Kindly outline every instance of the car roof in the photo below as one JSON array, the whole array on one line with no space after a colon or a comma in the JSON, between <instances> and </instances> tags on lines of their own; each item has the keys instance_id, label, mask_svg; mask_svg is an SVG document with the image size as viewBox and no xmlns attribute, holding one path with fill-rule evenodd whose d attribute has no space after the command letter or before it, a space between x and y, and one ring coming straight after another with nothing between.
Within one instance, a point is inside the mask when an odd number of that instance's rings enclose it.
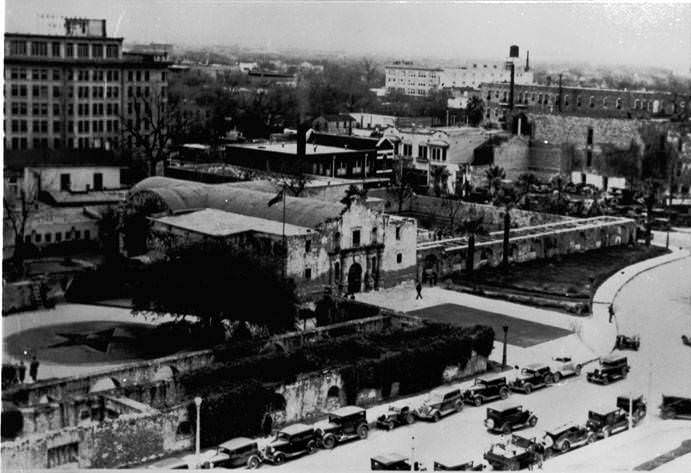
<instances>
[{"instance_id":1,"label":"car roof","mask_svg":"<svg viewBox=\"0 0 691 473\"><path fill-rule=\"evenodd\" d=\"M219 447L226 448L224 449L232 450L243 447L256 442L252 439L243 437L237 437L239 438L234 438L226 442L220 444Z\"/></svg>"},{"instance_id":2,"label":"car roof","mask_svg":"<svg viewBox=\"0 0 691 473\"><path fill-rule=\"evenodd\" d=\"M611 354L601 358L601 363L612 363L618 361L625 360L627 359L626 355L623 355Z\"/></svg>"},{"instance_id":3,"label":"car roof","mask_svg":"<svg viewBox=\"0 0 691 473\"><path fill-rule=\"evenodd\" d=\"M285 433L289 435L292 435L308 431L313 429L312 427L301 423L291 425L287 426L281 429L280 432Z\"/></svg>"},{"instance_id":4,"label":"car roof","mask_svg":"<svg viewBox=\"0 0 691 473\"><path fill-rule=\"evenodd\" d=\"M487 376L483 377L480 377L476 378L477 380L489 383L495 382L503 380L503 381L507 380L505 376Z\"/></svg>"},{"instance_id":5,"label":"car roof","mask_svg":"<svg viewBox=\"0 0 691 473\"><path fill-rule=\"evenodd\" d=\"M549 366L548 365L544 363L533 363L523 366L523 368L526 368L536 370L542 368Z\"/></svg>"},{"instance_id":6,"label":"car roof","mask_svg":"<svg viewBox=\"0 0 691 473\"><path fill-rule=\"evenodd\" d=\"M329 412L328 414L332 415L341 416L348 416L360 413L365 411L364 409L356 406L345 406L338 409Z\"/></svg>"},{"instance_id":7,"label":"car roof","mask_svg":"<svg viewBox=\"0 0 691 473\"><path fill-rule=\"evenodd\" d=\"M619 410L619 409L616 405L604 404L600 404L590 408L589 411L594 413L599 414L605 415Z\"/></svg>"},{"instance_id":8,"label":"car roof","mask_svg":"<svg viewBox=\"0 0 691 473\"><path fill-rule=\"evenodd\" d=\"M388 464L395 463L408 460L408 457L399 453L395 452L388 453L372 457L372 459L384 464Z\"/></svg>"},{"instance_id":9,"label":"car roof","mask_svg":"<svg viewBox=\"0 0 691 473\"><path fill-rule=\"evenodd\" d=\"M501 412L522 407L522 405L514 402L504 402L502 403L498 403L488 409L493 409L493 410Z\"/></svg>"},{"instance_id":10,"label":"car roof","mask_svg":"<svg viewBox=\"0 0 691 473\"><path fill-rule=\"evenodd\" d=\"M562 432L570 429L574 427L578 427L577 423L573 421L570 421L547 430L545 432L549 434L554 434Z\"/></svg>"}]
</instances>

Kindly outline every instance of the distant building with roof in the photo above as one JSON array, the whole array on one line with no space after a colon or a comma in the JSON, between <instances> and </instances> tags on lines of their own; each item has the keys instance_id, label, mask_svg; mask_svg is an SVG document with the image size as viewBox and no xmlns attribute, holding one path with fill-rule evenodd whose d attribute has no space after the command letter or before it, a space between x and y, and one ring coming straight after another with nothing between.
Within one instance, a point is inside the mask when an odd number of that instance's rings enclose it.
<instances>
[{"instance_id":1,"label":"distant building with roof","mask_svg":"<svg viewBox=\"0 0 691 473\"><path fill-rule=\"evenodd\" d=\"M416 220L389 215L370 209L355 198L348 207L342 204L309 198L285 197L285 233L287 254L283 254L283 204L267 205L276 193L237 187L232 184L206 184L159 177L145 179L133 187L127 200L135 208L146 209L153 224L148 240L138 251L127 253L132 256L166 248L161 242L170 240L171 234L176 245L201 239L219 239L240 245L245 245L276 257L287 276L295 280L301 297L308 298L320 295L326 286L338 293L352 293L392 285L415 277L417 227Z\"/></svg>"}]
</instances>

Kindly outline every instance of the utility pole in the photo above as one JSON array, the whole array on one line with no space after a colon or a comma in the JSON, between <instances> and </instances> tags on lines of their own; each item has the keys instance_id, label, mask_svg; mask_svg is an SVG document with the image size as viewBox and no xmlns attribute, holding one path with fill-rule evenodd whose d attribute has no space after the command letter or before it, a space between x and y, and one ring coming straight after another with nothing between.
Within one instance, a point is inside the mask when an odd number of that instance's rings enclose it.
<instances>
[{"instance_id":1,"label":"utility pole","mask_svg":"<svg viewBox=\"0 0 691 473\"><path fill-rule=\"evenodd\" d=\"M502 328L504 333L503 345L502 362L502 368L505 369L507 365L507 339L508 329L509 329L508 325L504 325Z\"/></svg>"},{"instance_id":2,"label":"utility pole","mask_svg":"<svg viewBox=\"0 0 691 473\"><path fill-rule=\"evenodd\" d=\"M562 89L562 78L563 74L559 72L558 91L558 110L560 114L562 111L563 87Z\"/></svg>"}]
</instances>

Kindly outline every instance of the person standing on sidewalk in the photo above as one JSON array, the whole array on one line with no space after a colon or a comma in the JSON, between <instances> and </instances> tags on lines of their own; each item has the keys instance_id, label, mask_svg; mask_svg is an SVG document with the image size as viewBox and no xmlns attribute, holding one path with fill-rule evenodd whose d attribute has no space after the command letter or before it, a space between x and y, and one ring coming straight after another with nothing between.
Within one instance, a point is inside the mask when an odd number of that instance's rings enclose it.
<instances>
[{"instance_id":1,"label":"person standing on sidewalk","mask_svg":"<svg viewBox=\"0 0 691 473\"><path fill-rule=\"evenodd\" d=\"M423 298L421 293L422 289L422 286L420 282L418 281L417 280L416 287L417 294L415 300L421 299Z\"/></svg>"},{"instance_id":2,"label":"person standing on sidewalk","mask_svg":"<svg viewBox=\"0 0 691 473\"><path fill-rule=\"evenodd\" d=\"M39 365L40 364L35 355L34 355L30 364L29 370L30 378L31 376L33 382L37 382L37 377Z\"/></svg>"}]
</instances>

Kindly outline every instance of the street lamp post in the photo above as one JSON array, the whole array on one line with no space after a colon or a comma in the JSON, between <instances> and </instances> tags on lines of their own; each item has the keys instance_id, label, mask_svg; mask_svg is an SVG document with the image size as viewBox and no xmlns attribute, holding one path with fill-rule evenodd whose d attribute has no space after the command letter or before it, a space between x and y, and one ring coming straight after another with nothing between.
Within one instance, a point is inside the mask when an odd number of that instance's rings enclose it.
<instances>
[{"instance_id":1,"label":"street lamp post","mask_svg":"<svg viewBox=\"0 0 691 473\"><path fill-rule=\"evenodd\" d=\"M198 457L200 454L200 408L202 401L201 397L198 396L194 398L194 402L196 406L196 431L195 448L195 452Z\"/></svg>"},{"instance_id":2,"label":"street lamp post","mask_svg":"<svg viewBox=\"0 0 691 473\"><path fill-rule=\"evenodd\" d=\"M502 368L505 369L507 364L507 339L508 329L509 329L508 325L504 325L502 328L504 333L503 345L502 362Z\"/></svg>"}]
</instances>

